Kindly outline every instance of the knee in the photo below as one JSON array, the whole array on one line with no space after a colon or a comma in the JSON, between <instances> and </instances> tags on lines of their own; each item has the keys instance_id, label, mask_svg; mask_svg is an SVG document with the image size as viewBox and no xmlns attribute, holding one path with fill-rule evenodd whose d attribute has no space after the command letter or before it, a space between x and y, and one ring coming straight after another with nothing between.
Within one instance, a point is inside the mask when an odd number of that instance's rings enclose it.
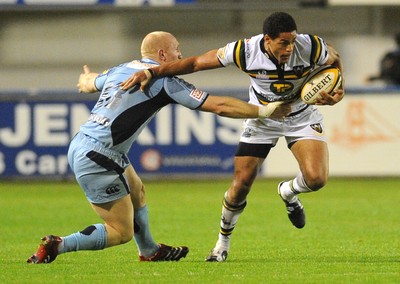
<instances>
[{"instance_id":1,"label":"knee","mask_svg":"<svg viewBox=\"0 0 400 284\"><path fill-rule=\"evenodd\" d=\"M237 175L235 177L232 186L235 190L247 195L249 192L251 188L255 177L253 175L249 174L245 174L241 173L243 174Z\"/></svg>"},{"instance_id":2,"label":"knee","mask_svg":"<svg viewBox=\"0 0 400 284\"><path fill-rule=\"evenodd\" d=\"M231 188L233 192L237 192L238 193L247 195L249 193L251 186L252 185L244 180L235 179L232 184Z\"/></svg>"},{"instance_id":3,"label":"knee","mask_svg":"<svg viewBox=\"0 0 400 284\"><path fill-rule=\"evenodd\" d=\"M131 230L127 230L123 232L121 232L120 237L120 243L123 244L124 244L132 240L133 236L134 232L133 234L133 229Z\"/></svg>"},{"instance_id":4,"label":"knee","mask_svg":"<svg viewBox=\"0 0 400 284\"><path fill-rule=\"evenodd\" d=\"M133 229L134 228L123 228L119 227L121 228L114 228L114 239L116 244L124 244L132 240L134 234Z\"/></svg>"},{"instance_id":5,"label":"knee","mask_svg":"<svg viewBox=\"0 0 400 284\"><path fill-rule=\"evenodd\" d=\"M320 171L312 170L313 171L308 171L305 173L303 173L303 177L305 182L309 189L313 191L317 191L324 187L326 184L328 180L328 173L324 171Z\"/></svg>"},{"instance_id":6,"label":"knee","mask_svg":"<svg viewBox=\"0 0 400 284\"><path fill-rule=\"evenodd\" d=\"M325 186L327 182L327 177L326 177L322 175L312 175L305 178L305 181L308 187L313 191L317 191L319 190Z\"/></svg>"},{"instance_id":7,"label":"knee","mask_svg":"<svg viewBox=\"0 0 400 284\"><path fill-rule=\"evenodd\" d=\"M249 175L245 175L241 174L242 175L235 175L235 177L233 181L229 190L228 191L229 201L233 203L239 203L244 201L249 193L254 179L253 177Z\"/></svg>"}]
</instances>

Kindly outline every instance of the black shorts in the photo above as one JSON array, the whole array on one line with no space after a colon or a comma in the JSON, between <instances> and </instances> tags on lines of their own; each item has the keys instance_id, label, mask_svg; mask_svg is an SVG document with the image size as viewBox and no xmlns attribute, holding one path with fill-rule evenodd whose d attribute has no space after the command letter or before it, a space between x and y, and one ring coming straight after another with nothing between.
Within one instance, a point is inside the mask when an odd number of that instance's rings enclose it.
<instances>
[{"instance_id":1,"label":"black shorts","mask_svg":"<svg viewBox=\"0 0 400 284\"><path fill-rule=\"evenodd\" d=\"M272 144L252 144L243 142L239 142L237 150L235 156L249 156L253 157L264 158L265 159L268 155L272 147Z\"/></svg>"}]
</instances>

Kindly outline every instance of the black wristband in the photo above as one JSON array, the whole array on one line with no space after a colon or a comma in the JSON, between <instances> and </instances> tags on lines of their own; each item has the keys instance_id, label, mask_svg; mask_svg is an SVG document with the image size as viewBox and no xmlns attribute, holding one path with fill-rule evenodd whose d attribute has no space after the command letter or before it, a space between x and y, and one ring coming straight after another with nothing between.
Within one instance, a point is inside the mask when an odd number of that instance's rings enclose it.
<instances>
[{"instance_id":1,"label":"black wristband","mask_svg":"<svg viewBox=\"0 0 400 284\"><path fill-rule=\"evenodd\" d=\"M156 78L156 75L153 69L149 68L150 69L146 69L150 72L152 78Z\"/></svg>"}]
</instances>

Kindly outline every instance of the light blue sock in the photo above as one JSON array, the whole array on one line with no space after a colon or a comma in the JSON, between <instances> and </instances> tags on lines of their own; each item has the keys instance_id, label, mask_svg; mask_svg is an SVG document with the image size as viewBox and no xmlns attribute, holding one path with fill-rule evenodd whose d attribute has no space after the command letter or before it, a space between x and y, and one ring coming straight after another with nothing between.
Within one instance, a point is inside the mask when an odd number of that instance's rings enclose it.
<instances>
[{"instance_id":1,"label":"light blue sock","mask_svg":"<svg viewBox=\"0 0 400 284\"><path fill-rule=\"evenodd\" d=\"M138 209L134 209L134 238L139 250L139 254L146 257L152 256L159 248L158 244L154 241L150 232L148 218L148 212L147 205L143 207Z\"/></svg>"},{"instance_id":2,"label":"light blue sock","mask_svg":"<svg viewBox=\"0 0 400 284\"><path fill-rule=\"evenodd\" d=\"M79 232L69 235L65 237L62 237L63 241L58 248L58 252L59 254L72 251L85 250L101 250L105 248L107 239L107 234L106 230L105 225L101 224L95 224L90 226Z\"/></svg>"}]
</instances>

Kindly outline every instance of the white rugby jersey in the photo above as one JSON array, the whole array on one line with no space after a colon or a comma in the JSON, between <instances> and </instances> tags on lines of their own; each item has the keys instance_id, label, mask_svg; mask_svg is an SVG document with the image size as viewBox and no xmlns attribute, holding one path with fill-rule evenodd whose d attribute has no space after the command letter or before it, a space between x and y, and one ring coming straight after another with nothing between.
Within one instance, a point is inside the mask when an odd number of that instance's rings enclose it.
<instances>
[{"instance_id":1,"label":"white rugby jersey","mask_svg":"<svg viewBox=\"0 0 400 284\"><path fill-rule=\"evenodd\" d=\"M306 34L298 34L295 41L293 51L287 63L281 66L277 62L276 58L270 58L264 47L264 35L260 34L249 39L245 39L226 44L226 46L219 49L217 55L220 62L223 66L235 65L250 76L251 85L249 89L249 93L250 103L254 104L263 105L276 101L293 101L292 108L293 113L305 108L306 106L299 97L300 88L307 75L317 66L325 64L328 58L328 52L327 47L323 39L317 36Z\"/></svg>"}]
</instances>

